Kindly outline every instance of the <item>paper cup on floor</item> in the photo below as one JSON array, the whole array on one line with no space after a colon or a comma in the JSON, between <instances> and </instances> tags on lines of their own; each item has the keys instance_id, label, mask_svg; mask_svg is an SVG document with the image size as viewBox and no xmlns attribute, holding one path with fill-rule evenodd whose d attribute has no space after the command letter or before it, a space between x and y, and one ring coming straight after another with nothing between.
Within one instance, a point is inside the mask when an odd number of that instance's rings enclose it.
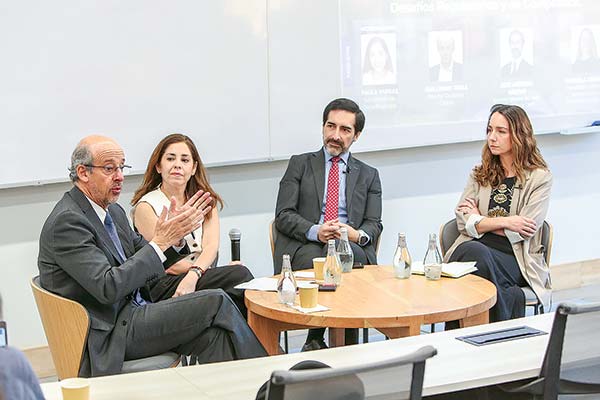
<instances>
[{"instance_id":1,"label":"paper cup on floor","mask_svg":"<svg viewBox=\"0 0 600 400\"><path fill-rule=\"evenodd\" d=\"M90 398L89 393L90 385L88 380L84 378L68 378L60 381L61 390L62 392L63 400L89 400Z\"/></svg>"},{"instance_id":2,"label":"paper cup on floor","mask_svg":"<svg viewBox=\"0 0 600 400\"><path fill-rule=\"evenodd\" d=\"M318 302L318 285L313 283L303 282L299 282L298 287L300 300L300 304L302 308L313 308L317 306Z\"/></svg>"},{"instance_id":3,"label":"paper cup on floor","mask_svg":"<svg viewBox=\"0 0 600 400\"><path fill-rule=\"evenodd\" d=\"M324 278L323 269L324 271L324 266L326 259L325 257L320 257L316 258L313 258L313 266L316 280L321 280L321 282Z\"/></svg>"}]
</instances>

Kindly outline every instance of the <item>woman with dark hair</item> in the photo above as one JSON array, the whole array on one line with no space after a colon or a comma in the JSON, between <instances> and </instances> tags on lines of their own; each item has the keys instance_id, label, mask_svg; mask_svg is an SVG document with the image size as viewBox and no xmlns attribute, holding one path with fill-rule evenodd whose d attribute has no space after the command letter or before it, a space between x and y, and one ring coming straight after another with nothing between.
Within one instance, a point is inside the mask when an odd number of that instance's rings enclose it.
<instances>
[{"instance_id":1,"label":"woman with dark hair","mask_svg":"<svg viewBox=\"0 0 600 400\"><path fill-rule=\"evenodd\" d=\"M237 284L251 280L253 277L250 271L243 265L219 268L212 268L217 262L220 233L218 207L222 208L223 202L221 198L210 186L206 172L196 147L190 137L180 134L171 134L161 140L151 155L142 183L135 193L131 203L134 207L132 211L133 224L140 234L149 240L153 237L155 226L163 207L168 207L173 197L178 205L182 205L198 190L209 192L212 209L206 216L200 228L184 237L191 254L174 264L166 270L167 275L151 283L147 288L149 297L153 302L190 293L196 290L207 289L223 289L234 301L245 317L247 312L244 302L243 290L233 289Z\"/></svg>"},{"instance_id":2,"label":"woman with dark hair","mask_svg":"<svg viewBox=\"0 0 600 400\"><path fill-rule=\"evenodd\" d=\"M525 316L525 298L520 286L530 285L547 311L549 307L551 290L549 270L544 260L541 233L541 228L547 213L552 182L552 176L537 146L530 120L522 108L512 105L497 105L492 107L487 126L487 141L483 148L481 163L473 169L455 212L460 235L446 254L445 261L476 261L477 274L493 282L497 289L497 303L490 311L490 322L505 320Z\"/></svg>"},{"instance_id":3,"label":"woman with dark hair","mask_svg":"<svg viewBox=\"0 0 600 400\"><path fill-rule=\"evenodd\" d=\"M598 56L597 44L592 30L588 28L584 28L581 32L579 37L576 61L573 66L573 71L576 73L593 73L600 74L600 59Z\"/></svg>"},{"instance_id":4,"label":"woman with dark hair","mask_svg":"<svg viewBox=\"0 0 600 400\"><path fill-rule=\"evenodd\" d=\"M375 36L369 40L365 51L364 60L362 81L363 85L377 85L392 84L396 83L396 78L393 67L392 59L387 45L384 39L378 36Z\"/></svg>"}]
</instances>

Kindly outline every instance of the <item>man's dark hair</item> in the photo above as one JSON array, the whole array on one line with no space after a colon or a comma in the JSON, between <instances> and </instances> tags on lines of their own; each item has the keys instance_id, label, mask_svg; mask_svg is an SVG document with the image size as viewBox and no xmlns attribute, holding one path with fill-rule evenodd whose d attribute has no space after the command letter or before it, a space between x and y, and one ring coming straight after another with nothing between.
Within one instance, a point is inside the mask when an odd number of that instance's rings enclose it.
<instances>
[{"instance_id":1,"label":"man's dark hair","mask_svg":"<svg viewBox=\"0 0 600 400\"><path fill-rule=\"evenodd\" d=\"M356 132L362 132L365 124L365 116L363 112L359 108L358 104L351 100L346 98L339 98L330 102L325 108L323 114L323 126L324 126L328 118L330 112L336 110L342 110L354 113L355 115L355 122L354 127Z\"/></svg>"}]
</instances>

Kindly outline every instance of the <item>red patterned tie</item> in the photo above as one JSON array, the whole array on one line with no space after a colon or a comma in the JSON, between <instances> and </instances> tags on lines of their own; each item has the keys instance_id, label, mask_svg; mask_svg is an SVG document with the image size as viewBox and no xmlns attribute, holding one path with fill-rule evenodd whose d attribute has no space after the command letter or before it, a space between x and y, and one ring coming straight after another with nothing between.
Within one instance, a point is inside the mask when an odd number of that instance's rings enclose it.
<instances>
[{"instance_id":1,"label":"red patterned tie","mask_svg":"<svg viewBox=\"0 0 600 400\"><path fill-rule=\"evenodd\" d=\"M340 157L336 156L331 158L332 165L329 172L327 186L326 206L325 210L324 221L325 222L338 218L339 200L339 169L338 164Z\"/></svg>"}]
</instances>

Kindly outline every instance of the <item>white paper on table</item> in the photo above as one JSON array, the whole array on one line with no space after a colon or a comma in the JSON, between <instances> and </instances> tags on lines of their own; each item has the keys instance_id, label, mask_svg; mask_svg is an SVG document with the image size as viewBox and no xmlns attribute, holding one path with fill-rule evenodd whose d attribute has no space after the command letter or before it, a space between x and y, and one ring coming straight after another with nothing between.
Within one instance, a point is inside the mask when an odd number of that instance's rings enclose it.
<instances>
[{"instance_id":1,"label":"white paper on table","mask_svg":"<svg viewBox=\"0 0 600 400\"><path fill-rule=\"evenodd\" d=\"M236 285L235 289L257 290L260 291L277 291L277 284L278 280L276 278L264 277L259 278L254 278L253 280Z\"/></svg>"},{"instance_id":2,"label":"white paper on table","mask_svg":"<svg viewBox=\"0 0 600 400\"><path fill-rule=\"evenodd\" d=\"M330 310L330 308L322 305L317 305L316 307L312 308L303 308L299 305L293 305L289 307L291 307L303 313L310 313L315 312L326 311Z\"/></svg>"},{"instance_id":3,"label":"white paper on table","mask_svg":"<svg viewBox=\"0 0 600 400\"><path fill-rule=\"evenodd\" d=\"M442 263L442 276L449 277L457 278L475 271L477 270L475 261L471 261L469 262L460 262ZM414 274L424 275L424 269L422 261L414 261L411 265L411 273Z\"/></svg>"},{"instance_id":4,"label":"white paper on table","mask_svg":"<svg viewBox=\"0 0 600 400\"><path fill-rule=\"evenodd\" d=\"M293 273L296 278L305 278L314 279L315 277L314 271L297 271Z\"/></svg>"}]
</instances>

